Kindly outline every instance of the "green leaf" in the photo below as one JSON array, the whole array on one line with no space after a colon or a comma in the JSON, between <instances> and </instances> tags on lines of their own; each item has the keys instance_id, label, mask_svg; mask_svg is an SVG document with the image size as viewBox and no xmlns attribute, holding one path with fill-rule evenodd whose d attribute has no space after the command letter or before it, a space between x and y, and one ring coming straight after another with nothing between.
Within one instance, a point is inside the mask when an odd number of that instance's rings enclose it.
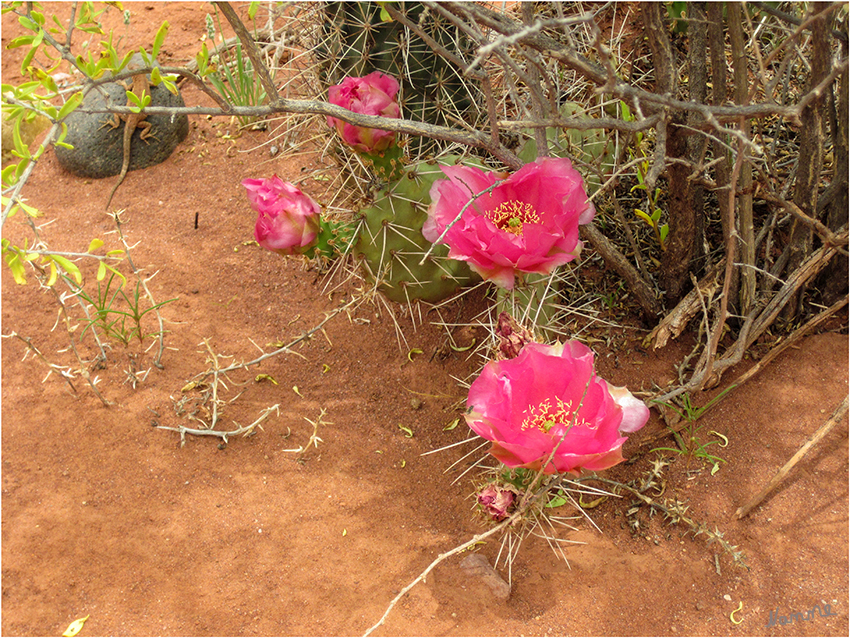
<instances>
[{"instance_id":1,"label":"green leaf","mask_svg":"<svg viewBox=\"0 0 850 638\"><path fill-rule=\"evenodd\" d=\"M26 76L28 73L28 69L38 49L34 45L26 55L22 62L21 67L21 74Z\"/></svg>"},{"instance_id":2,"label":"green leaf","mask_svg":"<svg viewBox=\"0 0 850 638\"><path fill-rule=\"evenodd\" d=\"M106 265L104 261L99 261L98 269L96 277L97 281L101 281L105 278L106 272Z\"/></svg>"},{"instance_id":3,"label":"green leaf","mask_svg":"<svg viewBox=\"0 0 850 638\"><path fill-rule=\"evenodd\" d=\"M659 221L663 211L661 209L657 208L652 212L651 219L655 222Z\"/></svg>"},{"instance_id":4,"label":"green leaf","mask_svg":"<svg viewBox=\"0 0 850 638\"><path fill-rule=\"evenodd\" d=\"M554 508L559 507L567 503L567 499L563 496L552 496L549 500L544 507L547 508Z\"/></svg>"},{"instance_id":5,"label":"green leaf","mask_svg":"<svg viewBox=\"0 0 850 638\"><path fill-rule=\"evenodd\" d=\"M151 72L151 84L155 86L160 84L162 81L162 77L158 67L154 67Z\"/></svg>"},{"instance_id":6,"label":"green leaf","mask_svg":"<svg viewBox=\"0 0 850 638\"><path fill-rule=\"evenodd\" d=\"M42 69L36 69L35 74L38 79L41 83L43 87L50 91L54 93L58 93L58 89L53 78Z\"/></svg>"},{"instance_id":7,"label":"green leaf","mask_svg":"<svg viewBox=\"0 0 850 638\"><path fill-rule=\"evenodd\" d=\"M78 267L66 258L58 255L48 255L49 259L53 260L69 274L73 276L78 285L82 284L82 275Z\"/></svg>"},{"instance_id":8,"label":"green leaf","mask_svg":"<svg viewBox=\"0 0 850 638\"><path fill-rule=\"evenodd\" d=\"M26 16L20 15L18 18L19 23L25 28L29 30L34 31L38 30L38 25Z\"/></svg>"},{"instance_id":9,"label":"green leaf","mask_svg":"<svg viewBox=\"0 0 850 638\"><path fill-rule=\"evenodd\" d=\"M206 75L208 71L209 53L205 43L203 43L202 48L196 55L196 60L198 67L198 75L202 77Z\"/></svg>"},{"instance_id":10,"label":"green leaf","mask_svg":"<svg viewBox=\"0 0 850 638\"><path fill-rule=\"evenodd\" d=\"M100 247L104 245L104 242L101 240L96 238L91 241L89 246L87 252L92 252Z\"/></svg>"},{"instance_id":11,"label":"green leaf","mask_svg":"<svg viewBox=\"0 0 850 638\"><path fill-rule=\"evenodd\" d=\"M67 144L64 140L68 133L68 127L64 120L61 124L61 131L59 137L54 144L60 146L64 148L73 149L73 145Z\"/></svg>"},{"instance_id":12,"label":"green leaf","mask_svg":"<svg viewBox=\"0 0 850 638\"><path fill-rule=\"evenodd\" d=\"M665 243L667 237L669 232L669 228L668 224L664 224L659 227L659 235L662 245Z\"/></svg>"},{"instance_id":13,"label":"green leaf","mask_svg":"<svg viewBox=\"0 0 850 638\"><path fill-rule=\"evenodd\" d=\"M450 431L454 429L458 426L460 420L461 419L457 418L450 423L445 427L444 426L443 431Z\"/></svg>"},{"instance_id":14,"label":"green leaf","mask_svg":"<svg viewBox=\"0 0 850 638\"><path fill-rule=\"evenodd\" d=\"M25 213L31 217L41 217L41 214L37 208L34 208L28 204L23 204L25 203L19 201L18 204L21 208L23 208Z\"/></svg>"},{"instance_id":15,"label":"green leaf","mask_svg":"<svg viewBox=\"0 0 850 638\"><path fill-rule=\"evenodd\" d=\"M18 253L10 251L5 254L6 263L9 267L16 282L21 285L26 284L25 268Z\"/></svg>"},{"instance_id":16,"label":"green leaf","mask_svg":"<svg viewBox=\"0 0 850 638\"><path fill-rule=\"evenodd\" d=\"M17 150L21 157L29 157L29 152L21 137L20 131L22 123L20 119L17 120L12 128L14 145L16 151Z\"/></svg>"},{"instance_id":17,"label":"green leaf","mask_svg":"<svg viewBox=\"0 0 850 638\"><path fill-rule=\"evenodd\" d=\"M30 163L30 159L22 159L19 163L15 165L16 167L15 176L16 174L16 179L20 179L23 175L24 172Z\"/></svg>"},{"instance_id":18,"label":"green leaf","mask_svg":"<svg viewBox=\"0 0 850 638\"><path fill-rule=\"evenodd\" d=\"M128 101L134 103L130 107L133 112L137 113L139 112L150 103L151 99L147 92L143 91L141 96L137 96L128 90L127 95Z\"/></svg>"},{"instance_id":19,"label":"green leaf","mask_svg":"<svg viewBox=\"0 0 850 638\"><path fill-rule=\"evenodd\" d=\"M15 184L17 180L14 179L15 169L16 171L16 165L12 164L7 166L2 169L2 181L5 186L11 186Z\"/></svg>"},{"instance_id":20,"label":"green leaf","mask_svg":"<svg viewBox=\"0 0 850 638\"><path fill-rule=\"evenodd\" d=\"M176 76L172 75L167 76L163 76L161 79L162 85L174 95L178 95L178 90L175 82Z\"/></svg>"},{"instance_id":21,"label":"green leaf","mask_svg":"<svg viewBox=\"0 0 850 638\"><path fill-rule=\"evenodd\" d=\"M402 432L404 432L406 438L413 438L414 434L414 432L409 428L403 425L399 424L398 427Z\"/></svg>"},{"instance_id":22,"label":"green leaf","mask_svg":"<svg viewBox=\"0 0 850 638\"><path fill-rule=\"evenodd\" d=\"M166 20L161 26L158 31L155 37L151 53L151 58L155 59L158 55L169 29L169 24Z\"/></svg>"},{"instance_id":23,"label":"green leaf","mask_svg":"<svg viewBox=\"0 0 850 638\"><path fill-rule=\"evenodd\" d=\"M35 36L28 35L16 38L11 42L4 48L12 49L31 44L35 38Z\"/></svg>"},{"instance_id":24,"label":"green leaf","mask_svg":"<svg viewBox=\"0 0 850 638\"><path fill-rule=\"evenodd\" d=\"M634 212L639 218L643 220L651 227L655 228L655 223L651 217L641 210L635 209Z\"/></svg>"},{"instance_id":25,"label":"green leaf","mask_svg":"<svg viewBox=\"0 0 850 638\"><path fill-rule=\"evenodd\" d=\"M622 118L626 121L630 122L634 120L630 109L626 103L621 100L620 103Z\"/></svg>"},{"instance_id":26,"label":"green leaf","mask_svg":"<svg viewBox=\"0 0 850 638\"><path fill-rule=\"evenodd\" d=\"M254 20L256 14L260 3L256 1L253 1L249 3L248 16L250 20Z\"/></svg>"},{"instance_id":27,"label":"green leaf","mask_svg":"<svg viewBox=\"0 0 850 638\"><path fill-rule=\"evenodd\" d=\"M61 108L57 120L63 120L81 104L83 99L83 93L81 91L72 95Z\"/></svg>"},{"instance_id":28,"label":"green leaf","mask_svg":"<svg viewBox=\"0 0 850 638\"><path fill-rule=\"evenodd\" d=\"M49 261L49 268L50 274L46 285L51 288L55 283L58 277L58 272L54 261Z\"/></svg>"}]
</instances>

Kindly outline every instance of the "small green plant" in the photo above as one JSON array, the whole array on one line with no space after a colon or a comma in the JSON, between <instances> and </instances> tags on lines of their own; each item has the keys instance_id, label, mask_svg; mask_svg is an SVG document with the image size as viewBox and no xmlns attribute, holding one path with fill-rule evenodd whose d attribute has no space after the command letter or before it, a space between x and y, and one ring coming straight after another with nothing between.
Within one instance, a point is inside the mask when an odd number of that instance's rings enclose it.
<instances>
[{"instance_id":1,"label":"small green plant","mask_svg":"<svg viewBox=\"0 0 850 638\"><path fill-rule=\"evenodd\" d=\"M646 193L649 213L639 209L634 210L635 214L643 221L652 228L657 242L663 252L666 248L666 240L669 230L669 224L659 224L663 211L657 204L661 194L661 189L656 187L651 194L645 180L649 169L649 161L643 148L644 134L640 131L635 134L635 146L640 154L638 157L633 150L629 149L630 158L634 161L638 158L636 174L638 184L632 187L631 191L642 190ZM621 101L620 105L622 119L630 122L636 120L625 102Z\"/></svg>"},{"instance_id":2,"label":"small green plant","mask_svg":"<svg viewBox=\"0 0 850 638\"><path fill-rule=\"evenodd\" d=\"M257 106L262 104L267 97L266 93L257 77L250 59L243 55L241 44L237 43L232 53L226 47L215 45L215 54L211 61L205 44L198 55L199 71L203 74L202 69L209 72L206 76L217 92L227 99L230 104L238 106ZM216 33L212 18L208 13L206 18L207 34L214 43ZM258 120L256 116L238 117L242 126L249 126Z\"/></svg>"},{"instance_id":3,"label":"small green plant","mask_svg":"<svg viewBox=\"0 0 850 638\"><path fill-rule=\"evenodd\" d=\"M638 217L652 228L657 242L662 251L666 250L666 240L669 230L669 224L659 224L660 219L663 212L656 204L661 193L661 189L656 187L653 194L648 197L649 208L653 213L648 214L642 210L638 209L633 210ZM639 183L631 190L640 189L647 189L639 166L637 176Z\"/></svg>"},{"instance_id":4,"label":"small green plant","mask_svg":"<svg viewBox=\"0 0 850 638\"><path fill-rule=\"evenodd\" d=\"M678 448L664 447L655 448L650 452L659 451L667 451L698 458L712 464L711 474L715 475L721 464L728 461L710 453L709 448L713 445L728 446L728 439L723 435L714 431L709 432L718 439L705 442L700 442L699 433L703 425L695 426L696 421L731 389L731 387L723 391L702 407L697 407L692 404L689 394L683 394L679 408L671 403L658 402L662 405L673 410L684 420L688 423L688 427L679 432L667 426L676 441Z\"/></svg>"},{"instance_id":5,"label":"small green plant","mask_svg":"<svg viewBox=\"0 0 850 638\"><path fill-rule=\"evenodd\" d=\"M137 280L131 296L125 292L126 279L118 273L113 272L104 285L98 280L96 296L89 295L81 286L76 285L65 276L66 283L74 290L76 295L91 306L95 312L88 318L87 323L80 336L80 341L89 330L96 326L108 337L115 339L127 347L135 337L141 346L145 339L159 337L159 332L145 333L142 328L142 318L151 311L155 311L166 304L176 300L176 298L157 303L143 310L140 303L141 291L141 282ZM126 310L116 308L115 304L119 297L123 299ZM112 288L117 276L121 279L117 280L117 287Z\"/></svg>"}]
</instances>

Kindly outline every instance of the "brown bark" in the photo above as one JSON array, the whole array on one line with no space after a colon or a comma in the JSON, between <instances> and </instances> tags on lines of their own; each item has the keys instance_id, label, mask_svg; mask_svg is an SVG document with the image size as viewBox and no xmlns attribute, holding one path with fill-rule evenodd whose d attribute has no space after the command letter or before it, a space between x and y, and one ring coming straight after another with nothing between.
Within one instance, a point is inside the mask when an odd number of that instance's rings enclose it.
<instances>
[{"instance_id":1,"label":"brown bark","mask_svg":"<svg viewBox=\"0 0 850 638\"><path fill-rule=\"evenodd\" d=\"M850 206L848 199L848 172L850 172L850 148L848 148L848 104L849 100L848 73L846 70L836 84L833 96L834 109L831 119L834 165L834 171L828 191L833 191L826 207L826 226L833 231L848 223L848 210ZM848 258L844 255L837 255L833 263L826 270L820 287L823 293L823 303L829 303L848 292ZM843 56L847 56L847 44L843 48Z\"/></svg>"},{"instance_id":2,"label":"brown bark","mask_svg":"<svg viewBox=\"0 0 850 638\"><path fill-rule=\"evenodd\" d=\"M705 2L690 2L687 7L689 26L688 36L689 40L688 50L689 98L693 101L705 104L707 100L707 67L706 62L708 53L707 32L706 28L707 20ZM691 263L704 261L705 207L705 189L701 184L692 183L692 205L695 225ZM698 165L704 163L708 140L701 135L689 135L687 139L687 157ZM687 122L690 127L697 128L701 125L703 119L698 113L688 113Z\"/></svg>"},{"instance_id":3,"label":"brown bark","mask_svg":"<svg viewBox=\"0 0 850 638\"><path fill-rule=\"evenodd\" d=\"M669 229L659 277L660 286L665 290L665 298L668 304L674 304L681 299L686 284L694 245L695 225L691 188L687 178L690 172L687 166L679 163L671 163L667 169L669 198L668 203L668 219ZM661 3L643 3L641 9L645 30L652 53L655 70L656 91L660 94L675 96L678 83L675 58L662 13ZM684 115L678 112L667 127L667 134L665 150L666 158L674 159L687 158L687 144L685 131L674 124L684 123ZM654 188L654 180L647 179L647 188ZM656 171L662 167L656 165Z\"/></svg>"},{"instance_id":4,"label":"brown bark","mask_svg":"<svg viewBox=\"0 0 850 638\"><path fill-rule=\"evenodd\" d=\"M669 229L666 249L663 255L659 279L661 287L665 290L665 299L670 306L676 303L683 297L685 287L689 281L689 273L696 235L696 219L693 207L693 195L688 177L691 171L688 166L678 163L669 165L667 172L669 182L668 217ZM672 127L667 142L666 153L668 158L687 158L687 143L685 131L678 127Z\"/></svg>"},{"instance_id":5,"label":"brown bark","mask_svg":"<svg viewBox=\"0 0 850 638\"><path fill-rule=\"evenodd\" d=\"M727 99L727 81L724 32L723 27L723 4L718 2L708 2L707 7L708 28L707 33L711 65L712 105L724 105ZM726 148L718 142L712 142L714 158L726 158L718 163L715 170L715 181L718 187L716 192L725 245L734 231L734 227L730 226L727 220L729 219L728 189L730 185L732 163ZM738 270L733 271L732 285L727 291L729 308L738 309Z\"/></svg>"},{"instance_id":6,"label":"brown bark","mask_svg":"<svg viewBox=\"0 0 850 638\"><path fill-rule=\"evenodd\" d=\"M753 219L753 189L752 166L746 159L742 165L739 181L739 194L737 198L737 216L738 232L740 237L739 258L743 266L739 272L740 284L740 314L746 315L755 299L756 288L755 253L755 237ZM743 28L744 9L741 3L730 1L727 5L728 25L732 50L734 85L733 94L735 104L747 105L749 89L748 66ZM750 121L742 117L739 122L739 128L744 135L750 137Z\"/></svg>"}]
</instances>

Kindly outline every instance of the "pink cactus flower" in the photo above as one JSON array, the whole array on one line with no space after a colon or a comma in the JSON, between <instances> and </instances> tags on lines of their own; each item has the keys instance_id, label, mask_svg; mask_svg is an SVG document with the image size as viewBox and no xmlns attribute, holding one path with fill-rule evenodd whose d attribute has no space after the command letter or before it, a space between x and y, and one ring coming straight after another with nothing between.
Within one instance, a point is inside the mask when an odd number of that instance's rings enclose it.
<instances>
[{"instance_id":1,"label":"pink cactus flower","mask_svg":"<svg viewBox=\"0 0 850 638\"><path fill-rule=\"evenodd\" d=\"M499 522L505 519L509 514L509 510L512 506L516 498L516 492L512 489L504 488L500 487L495 484L489 484L477 495L477 501L485 513L491 517L494 521Z\"/></svg>"},{"instance_id":2,"label":"pink cactus flower","mask_svg":"<svg viewBox=\"0 0 850 638\"><path fill-rule=\"evenodd\" d=\"M314 200L292 184L275 177L260 179L244 179L241 184L247 189L247 195L252 207L258 214L254 235L260 246L283 255L302 254L315 243L319 231L320 207Z\"/></svg>"},{"instance_id":3,"label":"pink cactus flower","mask_svg":"<svg viewBox=\"0 0 850 638\"><path fill-rule=\"evenodd\" d=\"M623 434L634 432L643 427L649 416L648 408L625 388L612 386L594 374L594 353L579 341L551 346L537 343L527 343L516 358L489 362L470 387L466 419L471 429L492 443L490 453L506 466L539 470L555 448L553 459L543 471L548 474L569 472L578 475L582 470L595 471L607 469L624 460L620 449L627 438Z\"/></svg>"},{"instance_id":4,"label":"pink cactus flower","mask_svg":"<svg viewBox=\"0 0 850 638\"><path fill-rule=\"evenodd\" d=\"M339 85L329 87L329 102L356 113L394 118L400 118L400 109L396 99L399 88L398 80L390 76L376 71L364 77L348 77ZM395 139L395 132L359 127L328 115L327 120L329 126L334 127L345 142L360 153L373 154L382 153L392 145Z\"/></svg>"},{"instance_id":5,"label":"pink cactus flower","mask_svg":"<svg viewBox=\"0 0 850 638\"><path fill-rule=\"evenodd\" d=\"M487 194L480 196L448 231L443 241L450 247L449 257L466 261L482 276L507 289L513 289L516 272L548 274L555 268L576 258L582 246L579 236L579 225L589 223L595 215L594 207L587 197L582 177L567 158L541 158L517 171ZM497 183L505 175L465 166L442 167L447 179L436 181L430 191L431 203L422 234L434 243L473 196Z\"/></svg>"}]
</instances>

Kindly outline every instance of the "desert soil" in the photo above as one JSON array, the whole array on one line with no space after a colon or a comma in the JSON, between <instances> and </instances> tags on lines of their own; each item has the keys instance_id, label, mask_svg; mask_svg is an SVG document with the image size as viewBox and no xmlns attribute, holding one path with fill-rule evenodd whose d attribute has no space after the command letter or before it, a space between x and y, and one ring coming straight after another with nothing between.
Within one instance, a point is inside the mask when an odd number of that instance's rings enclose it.
<instances>
[{"instance_id":1,"label":"desert soil","mask_svg":"<svg viewBox=\"0 0 850 638\"><path fill-rule=\"evenodd\" d=\"M80 635L351 635L363 633L381 617L392 598L439 555L489 527L473 508L476 472L456 480L477 456L445 471L477 442L426 456L421 454L469 438L467 426L445 429L459 414L466 393L458 383L478 370L482 361L447 347L447 331L430 322L467 323L488 304L480 290L436 312L417 314L367 301L336 316L291 354L282 354L229 376L223 410L221 428L250 424L269 406L280 406L252 437L185 437L153 426L196 426L176 413L187 383L210 367L210 351L221 356L221 365L249 360L319 324L331 312L357 295L358 280L348 280L329 294L325 275L251 245L254 217L239 182L275 173L324 202L324 174L335 165L317 154L269 157L267 131L238 132L230 119L193 118L188 138L164 164L130 174L115 195L135 263L149 274L155 299L178 298L161 309L168 325L161 370L151 366L155 351L113 344L106 368L91 372L111 407L105 407L79 375L71 388L13 338L2 341L2 634L58 635L76 618L90 616ZM688 501L692 517L720 530L745 553L747 568L737 566L717 547L641 509L641 532L631 533L626 516L630 499L610 500L589 511L602 532L578 520L564 564L541 538L529 537L513 563L511 596L503 602L451 557L400 601L376 635L837 635L848 634L848 454L846 417L746 519L733 521L734 510L748 500L825 420L848 393L848 344L845 315L782 356L697 423L729 440L727 448L712 447L725 461L714 475L699 459L670 455L665 495ZM82 252L96 236L116 245L113 221L102 211L115 179L87 180L69 175L46 153L24 192L30 204L44 212L41 234L52 249ZM625 330L598 323L587 328L602 377L637 391L674 378L675 366L694 344L687 334L656 353L639 347L648 325ZM132 3L129 30L111 10L103 22L124 34L123 47L148 46L163 19L172 24L161 61L176 65L193 59L210 5L195 3ZM2 268L2 331L30 337L49 360L68 364L67 338L53 296L34 281L19 287ZM664 429L655 409L648 425L625 445L626 456L647 448L640 445ZM645 476L654 454L606 473L622 482ZM3 83L19 82L22 48L3 53ZM828 606L830 615L768 627L769 619ZM457 326L452 336L460 348L487 338L485 328ZM8 14L3 17L3 47L21 30ZM500 542L491 539L476 549L493 564ZM20 240L27 232L13 217L3 236ZM206 103L195 90L184 90L187 105ZM80 346L84 359L96 354L88 335ZM133 387L129 369L149 374ZM725 377L730 380L753 364L748 360ZM628 322L623 316L601 315L613 324ZM399 347L395 321L409 343ZM67 6L45 8L66 16Z\"/></svg>"}]
</instances>

